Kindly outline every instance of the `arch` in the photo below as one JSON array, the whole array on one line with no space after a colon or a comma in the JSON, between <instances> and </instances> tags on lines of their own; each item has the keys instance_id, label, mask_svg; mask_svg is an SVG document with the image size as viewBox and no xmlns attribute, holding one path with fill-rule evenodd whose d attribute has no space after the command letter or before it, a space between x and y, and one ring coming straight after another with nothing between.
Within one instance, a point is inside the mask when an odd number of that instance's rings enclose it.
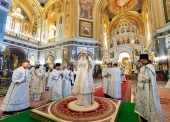
<instances>
[{"instance_id":1,"label":"arch","mask_svg":"<svg viewBox=\"0 0 170 122\"><path fill-rule=\"evenodd\" d=\"M121 50L117 53L116 57L119 57L120 54L124 52L128 53L130 57L128 58L131 58L132 54L132 52L128 50Z\"/></svg>"},{"instance_id":2,"label":"arch","mask_svg":"<svg viewBox=\"0 0 170 122\"><path fill-rule=\"evenodd\" d=\"M134 20L138 26L138 31L139 35L143 35L144 36L145 35L144 28L144 23L142 18L139 13L132 11L129 11L125 12L125 15L126 19ZM110 22L109 31L110 39L112 36L112 32L115 28L115 27L118 23L120 18L120 14L117 15L113 18L111 24Z\"/></svg>"},{"instance_id":3,"label":"arch","mask_svg":"<svg viewBox=\"0 0 170 122\"><path fill-rule=\"evenodd\" d=\"M23 60L27 59L27 55L24 50L18 47L12 46L8 46L6 47L10 50L11 54L14 54L18 56L18 65L21 65L22 60Z\"/></svg>"},{"instance_id":4,"label":"arch","mask_svg":"<svg viewBox=\"0 0 170 122\"><path fill-rule=\"evenodd\" d=\"M47 63L49 65L54 65L55 61L55 59L53 55L48 55L45 59L45 63Z\"/></svg>"}]
</instances>

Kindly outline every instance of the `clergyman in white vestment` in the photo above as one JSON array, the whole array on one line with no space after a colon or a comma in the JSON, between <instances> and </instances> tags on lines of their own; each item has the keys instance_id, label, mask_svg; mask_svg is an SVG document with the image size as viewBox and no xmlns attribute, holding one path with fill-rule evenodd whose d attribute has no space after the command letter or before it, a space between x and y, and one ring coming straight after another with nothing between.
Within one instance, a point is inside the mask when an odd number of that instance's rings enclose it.
<instances>
[{"instance_id":1,"label":"clergyman in white vestment","mask_svg":"<svg viewBox=\"0 0 170 122\"><path fill-rule=\"evenodd\" d=\"M81 106L89 106L89 105L93 104L94 100L94 86L92 74L92 69L93 69L95 64L93 60L87 55L87 48L83 47L82 49L81 47L81 57L77 64L77 70L75 82L74 84L72 93L77 96L77 104Z\"/></svg>"},{"instance_id":2,"label":"clergyman in white vestment","mask_svg":"<svg viewBox=\"0 0 170 122\"><path fill-rule=\"evenodd\" d=\"M67 68L63 71L63 97L67 97L67 96L71 95L71 81L70 80L71 76L71 72L70 67L72 66L68 65L67 64Z\"/></svg>"},{"instance_id":3,"label":"clergyman in white vestment","mask_svg":"<svg viewBox=\"0 0 170 122\"><path fill-rule=\"evenodd\" d=\"M159 97L156 80L156 75L155 70L151 64L149 63L148 58L148 54L140 54L140 61L143 65L143 66L140 71L140 73L138 76L138 81L137 88L138 86L136 97L136 101L135 112L140 115L142 120L144 121L153 122L164 122L162 114L162 110Z\"/></svg>"},{"instance_id":4,"label":"clergyman in white vestment","mask_svg":"<svg viewBox=\"0 0 170 122\"><path fill-rule=\"evenodd\" d=\"M27 60L23 60L22 62L22 66L14 70L12 77L12 82L5 97L0 109L0 110L4 111L4 113L19 111L26 109L30 107L30 102L29 87L29 83L30 79L29 74L30 74L28 69L27 69L29 65L29 61Z\"/></svg>"},{"instance_id":5,"label":"clergyman in white vestment","mask_svg":"<svg viewBox=\"0 0 170 122\"><path fill-rule=\"evenodd\" d=\"M108 84L110 80L110 77L108 77L108 71L111 67L111 63L108 63L107 66L107 68L103 68L102 70L103 84L103 92L105 97L109 97L107 96L108 92Z\"/></svg>"},{"instance_id":6,"label":"clergyman in white vestment","mask_svg":"<svg viewBox=\"0 0 170 122\"><path fill-rule=\"evenodd\" d=\"M60 66L62 65L60 63L56 63L56 69L53 69L52 76L53 79L50 87L49 94L49 100L51 100L52 101L61 99L63 97L62 94L63 94L62 91L63 80L62 82L63 71L62 71Z\"/></svg>"},{"instance_id":7,"label":"clergyman in white vestment","mask_svg":"<svg viewBox=\"0 0 170 122\"><path fill-rule=\"evenodd\" d=\"M121 70L118 68L116 63L114 63L114 68L110 68L108 72L108 73L110 76L110 80L108 84L108 95L113 98L117 99L121 99L122 98L121 85Z\"/></svg>"},{"instance_id":8,"label":"clergyman in white vestment","mask_svg":"<svg viewBox=\"0 0 170 122\"><path fill-rule=\"evenodd\" d=\"M45 98L43 97L44 95L45 90L44 81L45 71L42 66L41 68L40 65L40 61L35 60L37 61L33 62L35 63L35 70L33 76L32 74L32 79L35 81L31 83L30 93L31 97L32 99L33 97L33 101L39 101Z\"/></svg>"},{"instance_id":9,"label":"clergyman in white vestment","mask_svg":"<svg viewBox=\"0 0 170 122\"><path fill-rule=\"evenodd\" d=\"M47 81L46 90L49 91L52 81L52 77L53 65L50 65L49 68Z\"/></svg>"}]
</instances>

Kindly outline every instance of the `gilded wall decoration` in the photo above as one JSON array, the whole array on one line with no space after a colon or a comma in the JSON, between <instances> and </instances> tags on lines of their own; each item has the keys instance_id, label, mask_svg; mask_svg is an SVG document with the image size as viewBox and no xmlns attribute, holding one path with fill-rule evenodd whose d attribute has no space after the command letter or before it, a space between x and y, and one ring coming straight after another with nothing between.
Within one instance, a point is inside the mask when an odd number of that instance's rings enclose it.
<instances>
[{"instance_id":1,"label":"gilded wall decoration","mask_svg":"<svg viewBox=\"0 0 170 122\"><path fill-rule=\"evenodd\" d=\"M93 38L93 23L89 21L80 20L79 23L79 36L91 38Z\"/></svg>"},{"instance_id":2,"label":"gilded wall decoration","mask_svg":"<svg viewBox=\"0 0 170 122\"><path fill-rule=\"evenodd\" d=\"M163 0L164 9L165 15L165 17L166 23L170 22L170 0Z\"/></svg>"},{"instance_id":3,"label":"gilded wall decoration","mask_svg":"<svg viewBox=\"0 0 170 122\"><path fill-rule=\"evenodd\" d=\"M58 16L57 27L56 31L57 30L56 40L60 39L58 38L63 38L64 32L63 28L64 30L64 25L65 21L64 23L65 18L64 13L63 13Z\"/></svg>"},{"instance_id":4,"label":"gilded wall decoration","mask_svg":"<svg viewBox=\"0 0 170 122\"><path fill-rule=\"evenodd\" d=\"M45 20L43 24L43 30L42 39L42 43L46 43L46 42L48 38L48 20Z\"/></svg>"},{"instance_id":5,"label":"gilded wall decoration","mask_svg":"<svg viewBox=\"0 0 170 122\"><path fill-rule=\"evenodd\" d=\"M92 20L93 18L93 11L94 1L96 0L79 0L80 10L79 17L81 18L88 19Z\"/></svg>"}]
</instances>

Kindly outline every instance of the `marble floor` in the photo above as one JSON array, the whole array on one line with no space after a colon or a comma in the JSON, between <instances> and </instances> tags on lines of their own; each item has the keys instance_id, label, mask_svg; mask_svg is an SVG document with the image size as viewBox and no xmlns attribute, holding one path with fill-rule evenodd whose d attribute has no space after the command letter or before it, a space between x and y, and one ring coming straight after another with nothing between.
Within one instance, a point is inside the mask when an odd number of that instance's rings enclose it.
<instances>
[{"instance_id":1,"label":"marble floor","mask_svg":"<svg viewBox=\"0 0 170 122\"><path fill-rule=\"evenodd\" d=\"M164 87L166 84L166 82L164 81L160 81L156 82L158 83L158 90L160 95L160 99L162 103L161 104L166 102L164 101L168 98L165 98L168 96L164 95L166 91L167 92L170 92L170 90L164 88ZM29 105L33 108L44 104L48 103L48 91L46 91L44 95L44 97L45 99L41 101L37 102L35 102L31 100L30 104L32 105ZM136 92L137 90L136 85L136 81L132 81L131 88L131 102L134 103L135 103L136 99ZM167 105L162 106L164 117L165 115L167 120L164 121L166 122L170 122L170 108L168 110L167 106L169 106L170 107L170 103L165 104ZM102 87L103 81L102 83L102 79L96 79L95 81L94 79L95 88L96 90ZM9 117L9 115L4 115L3 116L2 111L0 111L0 119L3 119ZM2 104L4 97L0 97L0 105ZM170 98L169 99L170 101Z\"/></svg>"}]
</instances>

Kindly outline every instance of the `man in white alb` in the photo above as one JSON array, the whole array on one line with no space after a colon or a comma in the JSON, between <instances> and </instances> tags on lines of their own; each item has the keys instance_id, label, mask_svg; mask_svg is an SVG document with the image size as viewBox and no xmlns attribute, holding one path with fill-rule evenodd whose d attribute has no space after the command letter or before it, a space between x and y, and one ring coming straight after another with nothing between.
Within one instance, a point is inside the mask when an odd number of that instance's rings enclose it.
<instances>
[{"instance_id":1,"label":"man in white alb","mask_svg":"<svg viewBox=\"0 0 170 122\"><path fill-rule=\"evenodd\" d=\"M121 70L117 67L117 63L114 63L113 67L115 68L110 68L108 72L108 73L110 76L110 80L108 84L108 95L113 98L117 99L121 99L122 95L121 90Z\"/></svg>"},{"instance_id":2,"label":"man in white alb","mask_svg":"<svg viewBox=\"0 0 170 122\"><path fill-rule=\"evenodd\" d=\"M70 80L71 76L71 72L70 67L72 66L68 65L67 64L67 68L63 71L63 97L67 97L67 96L71 95L71 81Z\"/></svg>"},{"instance_id":3,"label":"man in white alb","mask_svg":"<svg viewBox=\"0 0 170 122\"><path fill-rule=\"evenodd\" d=\"M29 65L29 61L27 60L23 60L22 62L22 66L18 67L20 68L15 69L13 74L12 75L12 82L8 90L7 95L6 95L2 104L0 110L2 110L4 114L13 112L20 111L26 109L30 107L30 103L29 88L29 81L31 81L29 75L30 74L28 69L27 69Z\"/></svg>"},{"instance_id":4,"label":"man in white alb","mask_svg":"<svg viewBox=\"0 0 170 122\"><path fill-rule=\"evenodd\" d=\"M87 48L83 47L81 49L81 57L77 64L77 72L75 82L74 84L72 93L77 96L77 104L81 106L88 106L92 104L93 104L94 100L94 86L92 74L92 69L94 68L95 64L93 60L91 59L87 53Z\"/></svg>"},{"instance_id":5,"label":"man in white alb","mask_svg":"<svg viewBox=\"0 0 170 122\"><path fill-rule=\"evenodd\" d=\"M31 83L30 94L32 99L33 97L33 101L39 101L43 99L43 95L45 87L44 86L44 82L43 78L45 75L45 71L41 66L40 68L41 64L40 66L40 61L36 61L34 62L35 64L35 70L33 76L32 74L32 78L34 81L35 82Z\"/></svg>"}]
</instances>

